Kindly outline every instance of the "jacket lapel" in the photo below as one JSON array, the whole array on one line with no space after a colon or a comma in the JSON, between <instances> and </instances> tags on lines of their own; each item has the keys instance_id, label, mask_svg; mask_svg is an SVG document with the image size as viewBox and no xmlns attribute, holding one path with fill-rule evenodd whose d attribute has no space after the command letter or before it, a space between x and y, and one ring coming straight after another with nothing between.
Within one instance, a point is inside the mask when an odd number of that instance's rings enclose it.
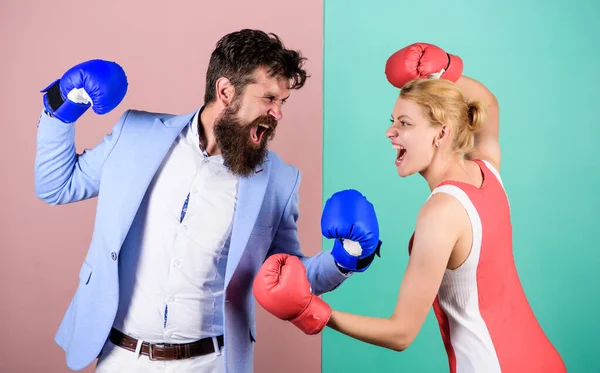
<instances>
[{"instance_id":1,"label":"jacket lapel","mask_svg":"<svg viewBox=\"0 0 600 373\"><path fill-rule=\"evenodd\" d=\"M267 159L257 168L252 176L243 178L240 181L237 206L233 222L232 234L225 278L225 287L226 289L234 273L245 250L249 237L254 226L264 199L270 170L268 156Z\"/></svg>"},{"instance_id":2,"label":"jacket lapel","mask_svg":"<svg viewBox=\"0 0 600 373\"><path fill-rule=\"evenodd\" d=\"M131 157L128 161L128 166L124 167L120 179L116 181L119 185L121 190L119 194L122 200L117 199L115 206L123 206L118 209L119 213L116 219L122 219L121 223L117 225L121 230L119 247L121 246L145 195L146 191L156 172L174 141L185 125L189 123L195 112L174 117L166 121L157 118L149 129L140 134L136 141L137 145L131 152ZM125 207L129 207L128 212Z\"/></svg>"}]
</instances>

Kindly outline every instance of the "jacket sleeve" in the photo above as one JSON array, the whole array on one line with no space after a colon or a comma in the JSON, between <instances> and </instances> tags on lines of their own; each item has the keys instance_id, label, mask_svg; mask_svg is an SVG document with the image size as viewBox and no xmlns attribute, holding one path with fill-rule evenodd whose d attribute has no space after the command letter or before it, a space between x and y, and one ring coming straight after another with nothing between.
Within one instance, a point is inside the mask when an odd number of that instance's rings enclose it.
<instances>
[{"instance_id":1,"label":"jacket sleeve","mask_svg":"<svg viewBox=\"0 0 600 373\"><path fill-rule=\"evenodd\" d=\"M110 134L106 135L100 143L91 149L85 149L81 154L77 154L74 141L75 135L75 125L64 123L59 120L48 115L43 110L38 125L35 165L34 171L35 179L35 192L37 197L48 204L54 205L70 203L96 197L98 194L103 165L112 150L117 143L129 111L125 112L113 128Z\"/></svg>"},{"instance_id":2,"label":"jacket sleeve","mask_svg":"<svg viewBox=\"0 0 600 373\"><path fill-rule=\"evenodd\" d=\"M343 281L351 276L352 272L345 274L340 271L335 262L330 250L320 252L313 256L306 256L302 253L298 236L298 231L297 222L299 215L299 197L298 193L301 177L300 172L297 170L297 179L291 195L288 201L280 224L275 234L268 256L278 253L284 253L297 256L303 263L307 271L307 274L313 293L317 295L333 290L339 286Z\"/></svg>"}]
</instances>

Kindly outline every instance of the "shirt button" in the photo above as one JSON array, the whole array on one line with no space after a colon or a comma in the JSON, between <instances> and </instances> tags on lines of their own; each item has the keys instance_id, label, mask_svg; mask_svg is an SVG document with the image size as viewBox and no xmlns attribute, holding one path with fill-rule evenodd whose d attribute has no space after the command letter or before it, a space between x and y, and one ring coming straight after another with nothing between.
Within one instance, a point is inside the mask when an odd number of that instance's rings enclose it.
<instances>
[{"instance_id":1,"label":"shirt button","mask_svg":"<svg viewBox=\"0 0 600 373\"><path fill-rule=\"evenodd\" d=\"M179 267L180 263L177 259L174 263L175 268L176 267Z\"/></svg>"},{"instance_id":2,"label":"shirt button","mask_svg":"<svg viewBox=\"0 0 600 373\"><path fill-rule=\"evenodd\" d=\"M172 302L176 301L175 300L175 298L174 297L170 297L169 301Z\"/></svg>"},{"instance_id":3,"label":"shirt button","mask_svg":"<svg viewBox=\"0 0 600 373\"><path fill-rule=\"evenodd\" d=\"M111 257L113 261L116 261L117 260L117 256L116 252L111 252Z\"/></svg>"},{"instance_id":4,"label":"shirt button","mask_svg":"<svg viewBox=\"0 0 600 373\"><path fill-rule=\"evenodd\" d=\"M187 226L186 225L182 225L182 230L185 231L187 230Z\"/></svg>"},{"instance_id":5,"label":"shirt button","mask_svg":"<svg viewBox=\"0 0 600 373\"><path fill-rule=\"evenodd\" d=\"M193 188L192 192L195 194L199 193L198 192L198 189L197 188Z\"/></svg>"}]
</instances>

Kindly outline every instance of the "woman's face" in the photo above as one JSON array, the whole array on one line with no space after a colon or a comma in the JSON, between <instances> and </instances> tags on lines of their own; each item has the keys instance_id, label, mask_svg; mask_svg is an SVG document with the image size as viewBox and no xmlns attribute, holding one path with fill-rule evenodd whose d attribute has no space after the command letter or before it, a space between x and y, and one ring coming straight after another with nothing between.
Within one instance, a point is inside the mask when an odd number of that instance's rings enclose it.
<instances>
[{"instance_id":1,"label":"woman's face","mask_svg":"<svg viewBox=\"0 0 600 373\"><path fill-rule=\"evenodd\" d=\"M419 105L414 102L399 97L396 102L392 114L392 124L386 132L386 137L390 138L392 145L396 150L395 164L399 176L404 177L409 176L417 172L421 173L427 169L432 161L435 152L436 136L440 133L440 128L433 127L430 122L423 114L422 110Z\"/></svg>"}]
</instances>

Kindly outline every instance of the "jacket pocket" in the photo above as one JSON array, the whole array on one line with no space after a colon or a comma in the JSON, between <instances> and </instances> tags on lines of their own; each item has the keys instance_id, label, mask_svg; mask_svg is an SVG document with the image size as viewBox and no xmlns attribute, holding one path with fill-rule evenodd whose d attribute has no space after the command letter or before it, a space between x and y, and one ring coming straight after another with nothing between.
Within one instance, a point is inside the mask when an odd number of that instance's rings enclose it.
<instances>
[{"instance_id":1,"label":"jacket pocket","mask_svg":"<svg viewBox=\"0 0 600 373\"><path fill-rule=\"evenodd\" d=\"M92 269L91 265L84 261L80 271L79 276L80 282L87 285L89 282L91 278L92 273Z\"/></svg>"}]
</instances>

